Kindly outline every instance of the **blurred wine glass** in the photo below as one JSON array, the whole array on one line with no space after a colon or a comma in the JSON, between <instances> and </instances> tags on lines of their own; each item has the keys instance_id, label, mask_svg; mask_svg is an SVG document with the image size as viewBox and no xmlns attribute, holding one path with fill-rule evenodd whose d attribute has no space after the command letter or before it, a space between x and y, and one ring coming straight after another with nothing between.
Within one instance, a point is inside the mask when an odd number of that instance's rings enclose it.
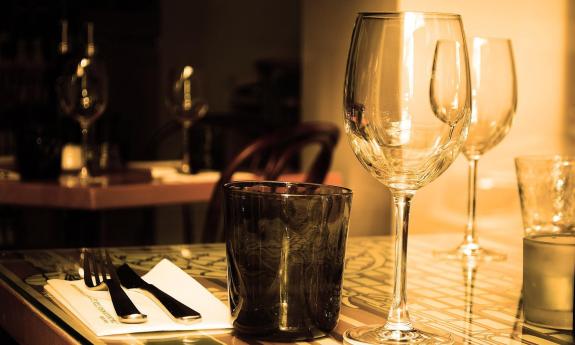
<instances>
[{"instance_id":1,"label":"blurred wine glass","mask_svg":"<svg viewBox=\"0 0 575 345\"><path fill-rule=\"evenodd\" d=\"M468 196L468 219L462 243L456 248L448 251L437 251L433 253L437 256L455 259L472 257L477 260L504 260L506 255L481 246L478 241L476 219L476 208L477 198L476 191L477 169L478 161L483 154L501 142L510 129L515 112L517 101L516 79L511 41L509 39L495 38L474 37L472 41L470 64L471 64L472 90L472 111L468 137L462 150L469 163Z\"/></svg>"},{"instance_id":2,"label":"blurred wine glass","mask_svg":"<svg viewBox=\"0 0 575 345\"><path fill-rule=\"evenodd\" d=\"M208 110L208 105L203 96L200 79L196 70L191 65L187 65L171 74L168 85L167 103L169 110L182 124L182 160L179 172L186 174L192 173L191 164L189 134L190 128L199 120L205 116Z\"/></svg>"},{"instance_id":3,"label":"blurred wine glass","mask_svg":"<svg viewBox=\"0 0 575 345\"><path fill-rule=\"evenodd\" d=\"M63 113L73 118L79 123L82 134L82 153L81 168L78 177L79 184L89 184L102 182L103 177L96 178L91 175L88 168L88 160L89 148L88 144L89 136L89 129L93 124L103 113L107 107L108 97L108 80L106 71L104 65L92 56L88 54L72 63L69 71L58 79L57 86L58 90L60 107Z\"/></svg>"}]
</instances>

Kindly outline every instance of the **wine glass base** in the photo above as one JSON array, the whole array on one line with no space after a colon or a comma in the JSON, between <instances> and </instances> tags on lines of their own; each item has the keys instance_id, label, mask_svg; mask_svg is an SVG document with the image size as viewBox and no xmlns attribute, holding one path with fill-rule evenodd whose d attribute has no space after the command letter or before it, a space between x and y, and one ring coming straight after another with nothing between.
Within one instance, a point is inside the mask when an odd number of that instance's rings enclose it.
<instances>
[{"instance_id":1,"label":"wine glass base","mask_svg":"<svg viewBox=\"0 0 575 345\"><path fill-rule=\"evenodd\" d=\"M439 258L452 260L471 259L478 261L502 261L506 260L507 256L506 254L491 250L487 249L476 243L461 243L457 248L447 251L437 251L437 250L433 252L434 257Z\"/></svg>"},{"instance_id":2,"label":"wine glass base","mask_svg":"<svg viewBox=\"0 0 575 345\"><path fill-rule=\"evenodd\" d=\"M89 176L87 177L75 175L62 175L59 179L60 185L67 187L77 187L100 186L107 186L109 182L108 176Z\"/></svg>"},{"instance_id":3,"label":"wine glass base","mask_svg":"<svg viewBox=\"0 0 575 345\"><path fill-rule=\"evenodd\" d=\"M353 345L384 345L391 344L395 345L406 344L404 345L413 344L423 345L434 344L442 345L445 344L454 344L451 334L423 325L415 323L413 330L407 331L391 331L386 329L382 326L364 326L350 329L344 332L344 344Z\"/></svg>"}]
</instances>

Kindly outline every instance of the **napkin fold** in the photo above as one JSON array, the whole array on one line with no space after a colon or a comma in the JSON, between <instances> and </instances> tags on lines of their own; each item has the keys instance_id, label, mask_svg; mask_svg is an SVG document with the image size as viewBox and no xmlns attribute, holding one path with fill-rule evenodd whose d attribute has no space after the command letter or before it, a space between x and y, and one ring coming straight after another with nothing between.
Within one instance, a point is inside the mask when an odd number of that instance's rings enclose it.
<instances>
[{"instance_id":1,"label":"napkin fold","mask_svg":"<svg viewBox=\"0 0 575 345\"><path fill-rule=\"evenodd\" d=\"M59 303L77 317L98 336L102 336L142 332L190 330L225 329L232 327L228 307L193 278L167 259L163 259L146 274L142 278L149 283L154 285L186 305L198 311L202 316L200 321L188 325L175 322L156 304L146 296L134 290L124 289L140 311L148 316L148 321L140 324L126 324L118 322L108 291L92 291L86 288L83 281L70 281L55 279L48 280L45 290Z\"/></svg>"},{"instance_id":2,"label":"napkin fold","mask_svg":"<svg viewBox=\"0 0 575 345\"><path fill-rule=\"evenodd\" d=\"M216 171L204 171L193 174L183 174L177 171L177 169L173 167L159 166L150 167L151 174L153 179L158 180L164 183L196 183L209 182L214 183L218 181L220 177L220 173ZM258 178L255 174L248 172L235 172L231 180L253 180Z\"/></svg>"}]
</instances>

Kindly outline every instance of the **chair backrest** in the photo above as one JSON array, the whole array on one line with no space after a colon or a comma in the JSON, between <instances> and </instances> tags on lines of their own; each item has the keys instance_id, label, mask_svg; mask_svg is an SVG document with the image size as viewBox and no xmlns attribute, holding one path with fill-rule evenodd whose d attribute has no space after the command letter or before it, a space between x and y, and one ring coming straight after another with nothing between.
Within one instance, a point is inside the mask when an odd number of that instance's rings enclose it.
<instances>
[{"instance_id":1,"label":"chair backrest","mask_svg":"<svg viewBox=\"0 0 575 345\"><path fill-rule=\"evenodd\" d=\"M339 139L339 128L331 123L315 122L308 122L274 132L257 139L240 151L222 172L219 180L215 185L208 208L202 236L202 242L216 242L224 240L223 224L222 219L223 185L231 181L234 173L240 169L244 170L247 163L249 163L249 170L256 173L266 180L275 180L285 171L290 161L306 147L318 144L320 148L306 175L305 182L316 183L323 183L331 164L333 151Z\"/></svg>"}]
</instances>

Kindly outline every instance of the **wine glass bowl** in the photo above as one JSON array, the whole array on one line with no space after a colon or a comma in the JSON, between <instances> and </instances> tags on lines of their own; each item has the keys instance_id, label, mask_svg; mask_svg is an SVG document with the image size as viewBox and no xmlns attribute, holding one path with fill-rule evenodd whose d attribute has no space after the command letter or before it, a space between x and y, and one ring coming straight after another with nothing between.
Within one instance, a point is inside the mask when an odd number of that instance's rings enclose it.
<instances>
[{"instance_id":1,"label":"wine glass bowl","mask_svg":"<svg viewBox=\"0 0 575 345\"><path fill-rule=\"evenodd\" d=\"M461 109L464 105L468 94L461 88L469 89L469 85L461 85L461 78L460 74L465 72L462 70L461 59L462 59L460 42L452 40L439 40L436 44L431 75L430 94L430 100L433 113L443 122L449 125L451 130L467 113Z\"/></svg>"},{"instance_id":2,"label":"wine glass bowl","mask_svg":"<svg viewBox=\"0 0 575 345\"><path fill-rule=\"evenodd\" d=\"M347 132L353 151L366 170L370 172L373 176L390 189L415 191L435 179L444 172L459 153L462 142L461 137L464 130L464 121L460 121L450 139L451 127L443 123L418 125L408 122L408 129L401 129L402 124L392 123L390 128L371 129L369 124L359 132L350 130Z\"/></svg>"},{"instance_id":3,"label":"wine glass bowl","mask_svg":"<svg viewBox=\"0 0 575 345\"><path fill-rule=\"evenodd\" d=\"M452 343L451 336L410 322L406 298L406 260L408 225L410 202L416 191L441 175L457 157L466 139L471 111L471 89L466 42L460 17L452 14L409 12L395 13L360 13L356 19L348 59L344 90L345 130L354 153L363 167L392 192L394 208L395 256L395 272L393 295L386 322L382 325L359 327L344 332L344 342L351 344L423 344Z\"/></svg>"},{"instance_id":4,"label":"wine glass bowl","mask_svg":"<svg viewBox=\"0 0 575 345\"><path fill-rule=\"evenodd\" d=\"M517 102L516 80L511 41L507 39L474 37L472 44L472 94L472 110L470 132L462 151L468 159L478 158L486 152L501 142L509 131L512 124Z\"/></svg>"},{"instance_id":5,"label":"wine glass bowl","mask_svg":"<svg viewBox=\"0 0 575 345\"><path fill-rule=\"evenodd\" d=\"M468 137L462 149L464 155L469 163L468 202L468 219L462 243L456 248L448 251L437 251L433 253L437 256L452 259L468 258L472 257L476 260L493 261L505 260L506 255L483 247L478 243L476 219L476 191L477 169L478 162L482 155L501 142L511 128L517 102L516 80L511 41L503 38L493 38L475 37L472 41L471 47L472 111Z\"/></svg>"},{"instance_id":6,"label":"wine glass bowl","mask_svg":"<svg viewBox=\"0 0 575 345\"><path fill-rule=\"evenodd\" d=\"M75 66L74 70L63 82L60 100L61 108L64 113L68 114L81 124L89 126L100 117L106 108L107 104L107 78L102 66L90 58L82 58Z\"/></svg>"},{"instance_id":7,"label":"wine glass bowl","mask_svg":"<svg viewBox=\"0 0 575 345\"><path fill-rule=\"evenodd\" d=\"M85 56L71 63L67 72L62 76L58 78L56 86L58 93L60 107L63 113L73 118L79 123L82 133L82 165L78 177L79 184L87 184L103 182L103 178L96 178L90 175L87 162L88 158L88 132L93 123L103 114L107 106L108 100L108 80L106 71L104 65L93 57Z\"/></svg>"},{"instance_id":8,"label":"wine glass bowl","mask_svg":"<svg viewBox=\"0 0 575 345\"><path fill-rule=\"evenodd\" d=\"M179 171L189 175L192 171L190 163L189 131L193 124L205 116L208 110L208 104L204 98L198 73L192 66L187 65L173 72L169 79L168 85L167 104L169 110L178 120L182 125L182 161Z\"/></svg>"}]
</instances>

